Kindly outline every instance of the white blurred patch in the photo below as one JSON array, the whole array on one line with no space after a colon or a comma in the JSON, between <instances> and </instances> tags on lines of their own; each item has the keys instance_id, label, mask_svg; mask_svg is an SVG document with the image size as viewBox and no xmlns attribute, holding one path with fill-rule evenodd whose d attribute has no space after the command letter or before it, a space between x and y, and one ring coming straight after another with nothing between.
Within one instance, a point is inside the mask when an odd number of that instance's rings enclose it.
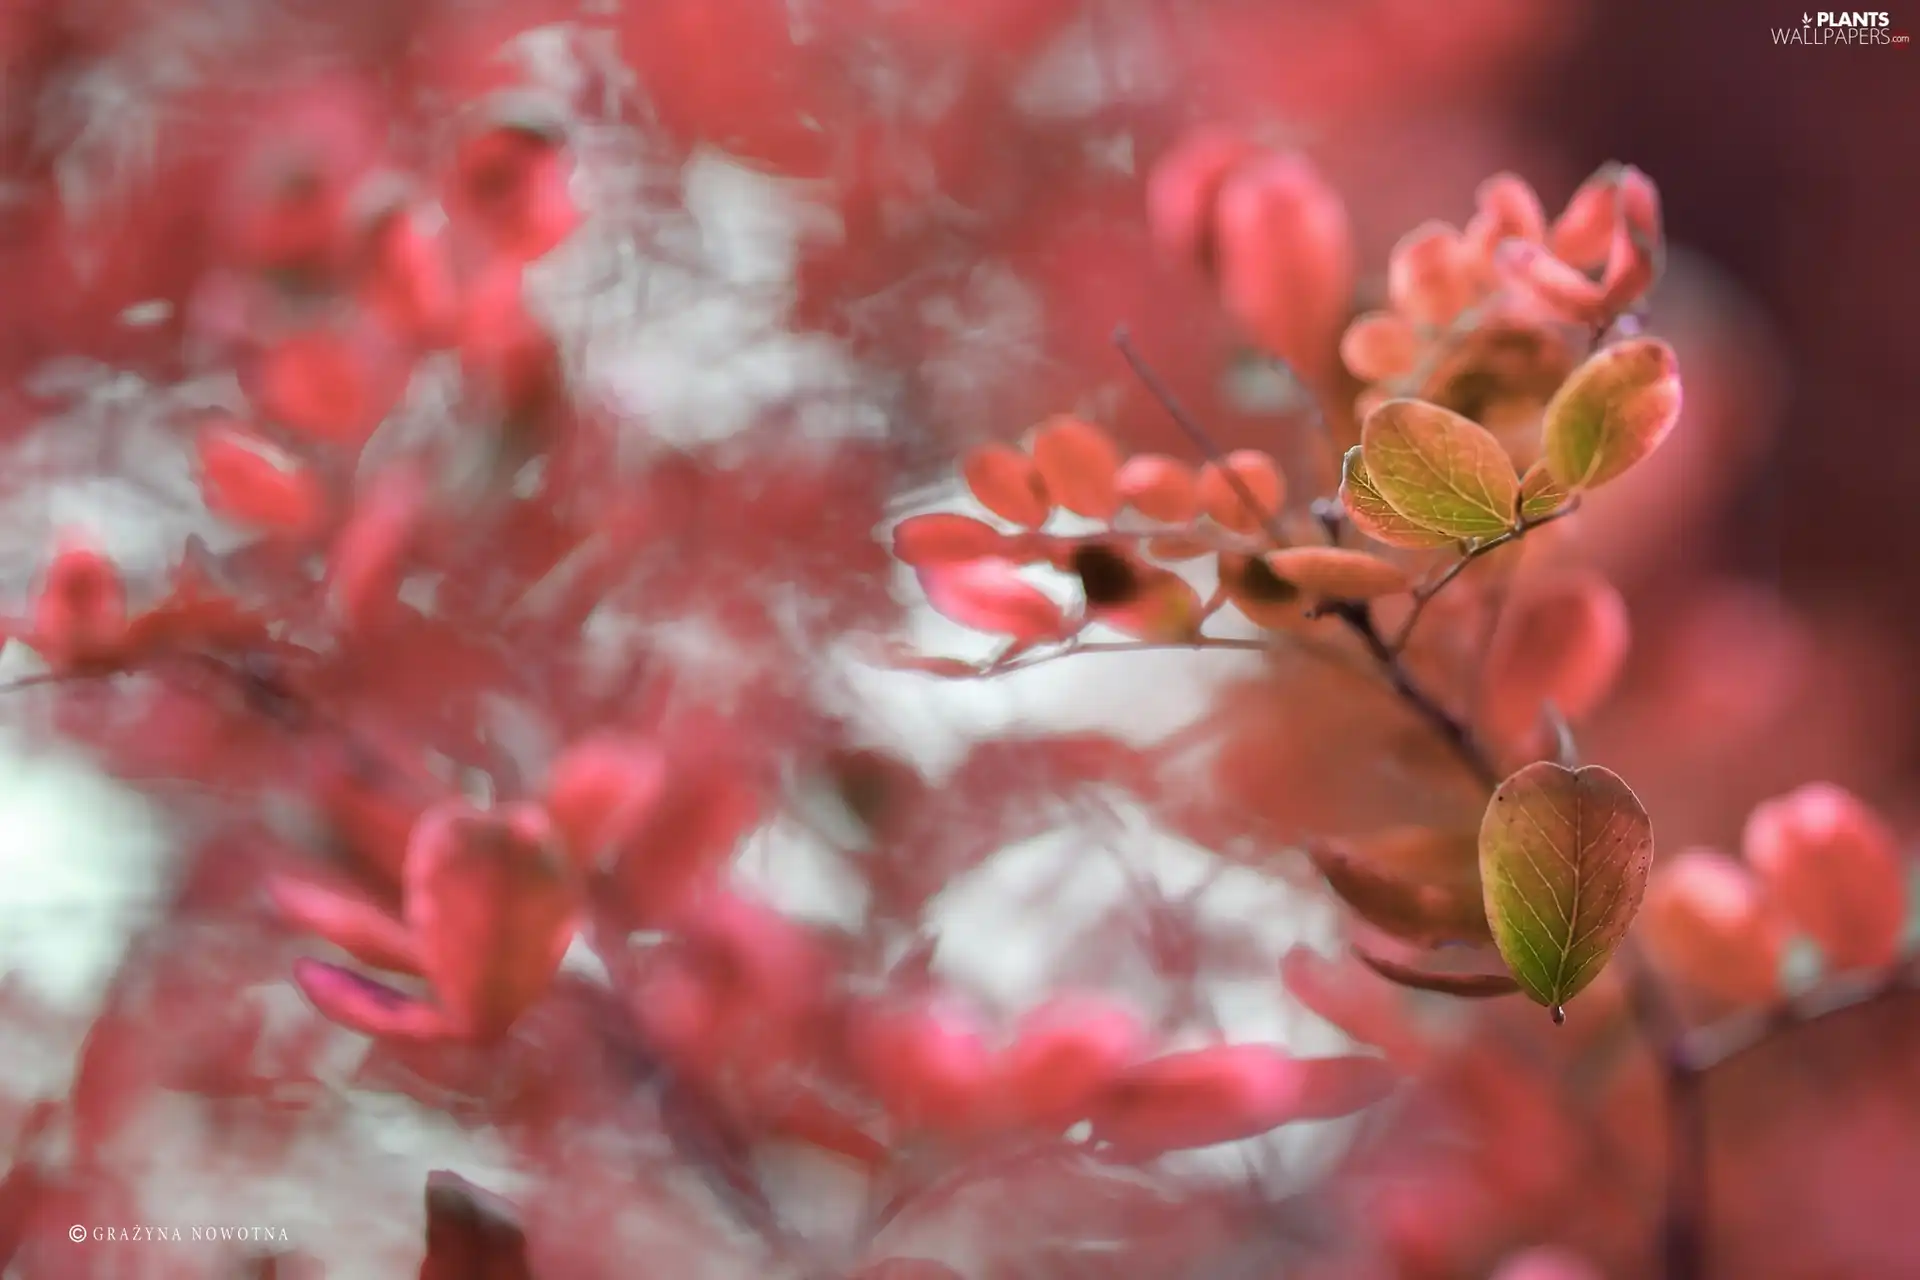
<instances>
[{"instance_id":1,"label":"white blurred patch","mask_svg":"<svg viewBox=\"0 0 1920 1280\"><path fill-rule=\"evenodd\" d=\"M19 974L36 995L62 1011L84 1016L97 1009L127 942L140 931L166 893L172 840L163 811L103 775L81 754L8 730L0 734L0 885L0 971ZM10 678L18 664L0 661L0 678Z\"/></svg>"}]
</instances>

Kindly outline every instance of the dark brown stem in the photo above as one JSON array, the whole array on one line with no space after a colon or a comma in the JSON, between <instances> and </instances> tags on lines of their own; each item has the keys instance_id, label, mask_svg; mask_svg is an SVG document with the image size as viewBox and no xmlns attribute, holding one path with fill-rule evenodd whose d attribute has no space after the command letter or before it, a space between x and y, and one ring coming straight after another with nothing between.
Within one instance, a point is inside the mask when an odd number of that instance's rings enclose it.
<instances>
[{"instance_id":1,"label":"dark brown stem","mask_svg":"<svg viewBox=\"0 0 1920 1280\"><path fill-rule=\"evenodd\" d=\"M1341 619L1359 638L1386 675L1396 694L1440 735L1476 777L1490 789L1499 785L1500 773L1464 721L1451 714L1413 680L1400 659L1398 646L1383 639L1369 604L1329 601L1322 612ZM1113 342L1134 375L1203 454L1217 466L1247 511L1261 523L1276 547L1287 544L1275 513L1270 512L1233 469L1224 466L1222 452L1207 431L1188 413L1161 378L1133 347L1128 331L1122 326L1113 334ZM1484 545L1484 551L1510 540L1530 526L1523 524ZM1462 565L1481 551L1475 550L1461 561ZM1402 630L1401 639L1411 628L1411 620ZM1328 525L1330 538L1335 527Z\"/></svg>"},{"instance_id":2,"label":"dark brown stem","mask_svg":"<svg viewBox=\"0 0 1920 1280\"><path fill-rule=\"evenodd\" d=\"M1645 959L1635 950L1622 957L1628 968L1629 995L1633 1012L1651 1051L1656 1055L1665 1085L1668 1145L1667 1178L1658 1236L1659 1273L1663 1280L1703 1280L1706 1266L1705 1228L1709 1195L1707 1123L1703 1072L1687 1054L1684 1029Z\"/></svg>"},{"instance_id":3,"label":"dark brown stem","mask_svg":"<svg viewBox=\"0 0 1920 1280\"><path fill-rule=\"evenodd\" d=\"M1352 630L1380 666L1397 695L1439 735L1476 777L1490 789L1498 786L1501 776L1494 763L1463 720L1450 713L1412 679L1399 655L1382 636L1369 606L1359 602L1337 602L1327 606L1326 615L1338 618Z\"/></svg>"},{"instance_id":4,"label":"dark brown stem","mask_svg":"<svg viewBox=\"0 0 1920 1280\"><path fill-rule=\"evenodd\" d=\"M1703 1074L1750 1052L1779 1035L1813 1025L1829 1017L1913 991L1920 957L1909 957L1869 983L1836 993L1831 990L1779 1004L1762 1012L1740 1016L1687 1033L1683 1043L1683 1055L1693 1070Z\"/></svg>"}]
</instances>

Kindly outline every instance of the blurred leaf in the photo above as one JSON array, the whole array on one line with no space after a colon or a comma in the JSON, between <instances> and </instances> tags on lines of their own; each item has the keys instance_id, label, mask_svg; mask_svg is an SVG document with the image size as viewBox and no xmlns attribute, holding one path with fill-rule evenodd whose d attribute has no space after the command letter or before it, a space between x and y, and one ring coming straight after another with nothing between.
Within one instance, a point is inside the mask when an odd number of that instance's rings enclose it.
<instances>
[{"instance_id":1,"label":"blurred leaf","mask_svg":"<svg viewBox=\"0 0 1920 1280\"><path fill-rule=\"evenodd\" d=\"M936 512L907 517L895 527L892 534L894 554L904 564L918 568L1006 555L1015 542L1004 533L983 521L955 513Z\"/></svg>"},{"instance_id":2,"label":"blurred leaf","mask_svg":"<svg viewBox=\"0 0 1920 1280\"><path fill-rule=\"evenodd\" d=\"M1310 546L1291 548L1267 553L1264 558L1267 565L1277 576L1310 594L1325 598L1361 600L1408 591L1411 585L1406 573L1397 566L1367 553L1339 548Z\"/></svg>"},{"instance_id":3,"label":"blurred leaf","mask_svg":"<svg viewBox=\"0 0 1920 1280\"><path fill-rule=\"evenodd\" d=\"M1479 874L1475 833L1447 832L1409 825L1350 840L1315 840L1307 843L1308 855L1335 893L1368 923L1398 938L1427 945L1451 941L1490 940Z\"/></svg>"},{"instance_id":4,"label":"blurred leaf","mask_svg":"<svg viewBox=\"0 0 1920 1280\"><path fill-rule=\"evenodd\" d=\"M1424 549L1450 545L1455 539L1408 518L1393 507L1375 486L1367 470L1361 447L1355 445L1345 454L1339 496L1351 522L1370 538L1387 545L1410 549Z\"/></svg>"},{"instance_id":5,"label":"blurred leaf","mask_svg":"<svg viewBox=\"0 0 1920 1280\"><path fill-rule=\"evenodd\" d=\"M1668 345L1656 339L1641 339L1610 346L1587 360L1555 394L1544 412L1544 459L1555 479L1570 490L1591 489L1613 480L1653 452L1677 422L1683 400L1676 355Z\"/></svg>"},{"instance_id":6,"label":"blurred leaf","mask_svg":"<svg viewBox=\"0 0 1920 1280\"><path fill-rule=\"evenodd\" d=\"M1125 503L1149 519L1168 524L1188 523L1200 513L1201 503L1197 477L1193 469L1177 459L1166 455L1149 453L1133 456L1123 465L1116 479L1117 488Z\"/></svg>"},{"instance_id":7,"label":"blurred leaf","mask_svg":"<svg viewBox=\"0 0 1920 1280\"><path fill-rule=\"evenodd\" d=\"M1529 997L1555 1011L1596 977L1619 943L1641 903L1646 888L1653 851L1652 824L1642 804L1619 776L1597 765L1571 769L1542 760L1517 771L1500 786L1487 807L1480 834L1480 857L1487 913L1499 951Z\"/></svg>"},{"instance_id":8,"label":"blurred leaf","mask_svg":"<svg viewBox=\"0 0 1920 1280\"><path fill-rule=\"evenodd\" d=\"M1207 515L1224 528L1247 534L1258 534L1266 520L1277 515L1285 504L1286 490L1285 477L1272 457L1258 450L1240 449L1217 462L1207 462L1197 475L1197 495ZM1249 510L1247 495L1254 499L1258 510Z\"/></svg>"},{"instance_id":9,"label":"blurred leaf","mask_svg":"<svg viewBox=\"0 0 1920 1280\"><path fill-rule=\"evenodd\" d=\"M1122 505L1116 481L1121 465L1120 451L1110 435L1099 426L1064 414L1048 420L1039 427L1032 438L1031 454L1044 490L1057 505L1078 515L1101 520L1111 519Z\"/></svg>"},{"instance_id":10,"label":"blurred leaf","mask_svg":"<svg viewBox=\"0 0 1920 1280\"><path fill-rule=\"evenodd\" d=\"M1498 625L1485 657L1480 717L1483 728L1497 744L1517 746L1534 742L1541 728L1542 710L1549 702L1566 721L1579 723L1600 707L1615 687L1632 643L1628 609L1617 588L1598 573L1567 573L1524 591Z\"/></svg>"},{"instance_id":11,"label":"blurred leaf","mask_svg":"<svg viewBox=\"0 0 1920 1280\"><path fill-rule=\"evenodd\" d=\"M966 457L962 465L963 479L976 500L995 515L1022 527L1036 529L1045 523L1051 511L1050 496L1034 459L1025 452L1010 445L994 442L976 449Z\"/></svg>"},{"instance_id":12,"label":"blurred leaf","mask_svg":"<svg viewBox=\"0 0 1920 1280\"><path fill-rule=\"evenodd\" d=\"M1651 879L1636 934L1652 960L1669 979L1730 1006L1761 1007L1779 997L1782 932L1757 877L1742 861L1713 850L1695 847L1663 861Z\"/></svg>"},{"instance_id":13,"label":"blurred leaf","mask_svg":"<svg viewBox=\"0 0 1920 1280\"><path fill-rule=\"evenodd\" d=\"M1221 1044L1161 1056L1136 1064L1119 1074L1102 1093L1092 1115L1094 1140L1114 1145L1134 1159L1175 1150L1197 1149L1258 1136L1286 1123L1342 1117L1368 1107L1389 1093L1398 1081L1398 1072L1378 1058L1361 1055L1299 1059L1270 1044Z\"/></svg>"},{"instance_id":14,"label":"blurred leaf","mask_svg":"<svg viewBox=\"0 0 1920 1280\"><path fill-rule=\"evenodd\" d=\"M1362 430L1361 449L1367 472L1379 494L1396 510L1415 522L1455 538L1494 537L1512 527L1520 485L1508 453L1490 432L1465 417L1437 405L1410 399L1395 399L1381 404L1368 415Z\"/></svg>"},{"instance_id":15,"label":"blurred leaf","mask_svg":"<svg viewBox=\"0 0 1920 1280\"><path fill-rule=\"evenodd\" d=\"M1023 643L1063 638L1073 631L1059 604L1043 591L1020 576L1018 565L1003 559L989 558L940 564L918 568L918 578L931 606L944 617L975 630L1006 636Z\"/></svg>"},{"instance_id":16,"label":"blurred leaf","mask_svg":"<svg viewBox=\"0 0 1920 1280\"><path fill-rule=\"evenodd\" d=\"M1465 998L1489 998L1513 994L1521 988L1511 974L1424 967L1372 951L1357 944L1353 950L1358 959L1380 977L1404 987Z\"/></svg>"}]
</instances>

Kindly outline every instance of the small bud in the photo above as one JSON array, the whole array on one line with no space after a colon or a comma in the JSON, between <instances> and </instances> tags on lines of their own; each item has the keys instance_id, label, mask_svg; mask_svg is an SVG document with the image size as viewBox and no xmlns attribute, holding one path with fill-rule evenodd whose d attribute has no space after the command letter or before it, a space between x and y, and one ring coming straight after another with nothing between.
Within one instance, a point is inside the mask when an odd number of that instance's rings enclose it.
<instances>
[{"instance_id":1,"label":"small bud","mask_svg":"<svg viewBox=\"0 0 1920 1280\"><path fill-rule=\"evenodd\" d=\"M1620 166L1606 165L1588 178L1576 191L1551 229L1547 245L1553 256L1577 271L1597 270L1605 264L1612 245L1618 211L1615 175Z\"/></svg>"},{"instance_id":2,"label":"small bud","mask_svg":"<svg viewBox=\"0 0 1920 1280\"><path fill-rule=\"evenodd\" d=\"M1619 171L1616 192L1618 214L1601 282L1607 314L1617 314L1628 309L1651 289L1664 263L1664 240L1658 191L1650 179L1638 169L1627 167Z\"/></svg>"},{"instance_id":3,"label":"small bud","mask_svg":"<svg viewBox=\"0 0 1920 1280\"><path fill-rule=\"evenodd\" d=\"M1605 296L1599 284L1540 245L1528 241L1508 240L1497 247L1494 257L1494 267L1497 275L1524 295L1533 297L1575 323L1593 323L1604 315Z\"/></svg>"},{"instance_id":4,"label":"small bud","mask_svg":"<svg viewBox=\"0 0 1920 1280\"><path fill-rule=\"evenodd\" d=\"M1543 241L1546 234L1546 219L1540 200L1530 184L1516 174L1502 172L1484 181L1476 192L1476 216L1469 230L1469 247L1477 257L1486 260L1497 245L1509 239Z\"/></svg>"}]
</instances>

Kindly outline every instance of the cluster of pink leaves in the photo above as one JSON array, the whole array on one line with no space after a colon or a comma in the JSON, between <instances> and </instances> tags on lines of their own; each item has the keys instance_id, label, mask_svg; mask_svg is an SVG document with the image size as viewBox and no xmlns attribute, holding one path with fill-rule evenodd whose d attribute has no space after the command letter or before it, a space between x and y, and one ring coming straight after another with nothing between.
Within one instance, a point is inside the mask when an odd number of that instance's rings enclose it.
<instances>
[{"instance_id":1,"label":"cluster of pink leaves","mask_svg":"<svg viewBox=\"0 0 1920 1280\"><path fill-rule=\"evenodd\" d=\"M845 995L848 940L803 928L710 882L767 809L766 753L808 718L773 685L753 726L683 710L635 664L612 701L584 691L566 656L528 663L608 601L737 595L722 611L751 628L761 544L783 517L814 534L823 493L861 535L861 461L842 457L815 477L791 466L732 571L728 477L671 462L617 492L605 481L611 429L568 397L556 344L523 299L522 267L561 244L576 224L560 118L516 88L472 95L451 144L425 157L382 136L383 102L349 79L290 91L211 184L220 198L189 321L245 389L248 409L185 421L208 509L256 536L231 558L188 545L167 583L128 582L111 561L77 537L58 548L14 634L47 662L61 723L125 776L210 782L233 794L291 786L317 809L319 843L291 848L250 821L196 849L174 911L237 919L239 936L203 955L165 927L138 953L88 1043L70 1110L77 1154L66 1161L27 1142L8 1187L8 1253L42 1259L39 1237L71 1217L139 1216L103 1154L114 1133L156 1088L265 1104L286 1119L268 1149L315 1106L317 1033L273 1050L287 1061L261 1066L265 1013L249 998L222 1003L189 976L213 966L232 996L289 971L328 1017L390 1043L361 1072L456 1110L475 1089L471 1061L439 1047L528 1035L526 1017L567 1015L544 1057L565 1062L574 1019L628 1024L730 1145L778 1132L877 1161L923 1137L955 1156L981 1142L1051 1141L1082 1120L1105 1157L1124 1163L1366 1106L1391 1080L1373 1057L1302 1062L1260 1044L1171 1053L1123 1004L1063 996L1002 1033L921 977L856 1001ZM751 59L693 57L709 15L661 4L632 19L671 38L634 40L668 129L767 152L724 120L778 117L753 96L814 78L754 73ZM972 814L980 802L1053 795L1070 776L998 762L999 746L983 750L978 778L895 802L908 824L892 851L895 910L908 919L940 886L931 868L965 869L1007 836ZM462 368L461 440L370 463L366 449L424 359L448 352ZM535 704L560 749L534 777L490 749L481 723L485 694L504 689ZM900 9L929 51L958 35L988 48L1041 40L1051 27L1024 8L951 32L937 7ZM616 1011L557 969L565 945L583 922L622 995ZM493 777L503 799L478 806L432 764L440 753ZM693 533L712 554L634 570L635 550ZM527 1126L559 1102L532 1086L482 1108ZM403 985L311 957L286 925L328 941ZM145 1061L133 1043L164 1023L195 1043ZM903 195L883 165L875 183L844 186L877 209ZM401 585L417 574L443 579L431 608L411 604ZM667 943L629 956L631 930L665 926ZM478 488L447 479L476 450L486 463ZM1057 767L1075 744L1035 741L1033 761ZM547 464L531 496L507 483L533 460ZM1091 742L1104 781L1127 752ZM566 564L569 589L521 607ZM835 621L876 612L855 587ZM40 5L29 16L57 34L66 16ZM833 565L836 580L862 577L856 554ZM1004 86L988 76L974 89L983 109ZM254 886L270 890L272 916L252 908Z\"/></svg>"}]
</instances>

